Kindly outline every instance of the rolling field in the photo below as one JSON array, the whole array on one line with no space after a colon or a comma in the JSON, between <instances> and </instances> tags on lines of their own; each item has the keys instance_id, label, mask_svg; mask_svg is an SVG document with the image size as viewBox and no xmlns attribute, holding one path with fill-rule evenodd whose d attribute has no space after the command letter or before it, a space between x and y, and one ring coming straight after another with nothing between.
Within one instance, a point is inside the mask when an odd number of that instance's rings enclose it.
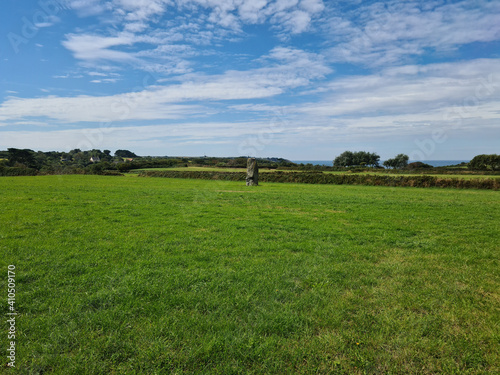
<instances>
[{"instance_id":1,"label":"rolling field","mask_svg":"<svg viewBox=\"0 0 500 375\"><path fill-rule=\"evenodd\" d=\"M500 370L500 272L499 249L500 193L495 191L401 188L335 185L267 184L249 188L240 182L80 175L0 178L0 265L6 286L8 265L15 265L16 295L16 370L1 366L0 373L13 374L498 374ZM8 349L7 326L5 322L0 345ZM7 290L5 286L1 313L7 314Z\"/></svg>"}]
</instances>

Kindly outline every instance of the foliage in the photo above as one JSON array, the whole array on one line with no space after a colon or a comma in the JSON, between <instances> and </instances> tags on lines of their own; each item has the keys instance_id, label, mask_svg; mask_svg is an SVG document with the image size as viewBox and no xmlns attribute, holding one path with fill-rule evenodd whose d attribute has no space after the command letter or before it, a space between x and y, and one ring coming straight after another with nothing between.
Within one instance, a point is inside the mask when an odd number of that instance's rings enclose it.
<instances>
[{"instance_id":1,"label":"foliage","mask_svg":"<svg viewBox=\"0 0 500 375\"><path fill-rule=\"evenodd\" d=\"M128 150L116 150L114 155L118 157L125 158L133 158L138 157L136 154Z\"/></svg>"},{"instance_id":2,"label":"foliage","mask_svg":"<svg viewBox=\"0 0 500 375\"><path fill-rule=\"evenodd\" d=\"M116 169L116 163L123 162L121 158L115 159L111 156L109 150L100 151L96 149L85 151L78 149L71 150L70 152L58 152L54 151L44 152L40 151L36 152L32 150L9 148L8 151L0 152L1 156L7 156L8 159L7 166L19 168L15 171L4 171L3 174L14 173L18 175L44 174L92 173L93 171L100 173L104 170L111 170ZM96 167L90 167L94 164L89 160L93 157L98 157L103 165Z\"/></svg>"},{"instance_id":3,"label":"foliage","mask_svg":"<svg viewBox=\"0 0 500 375\"><path fill-rule=\"evenodd\" d=\"M469 163L468 168L475 170L489 170L496 171L500 170L500 155L494 154L487 155L483 153L482 155L478 155L473 158Z\"/></svg>"},{"instance_id":4,"label":"foliage","mask_svg":"<svg viewBox=\"0 0 500 375\"><path fill-rule=\"evenodd\" d=\"M38 171L36 169L24 167L8 167L0 166L0 176L32 176L37 175Z\"/></svg>"},{"instance_id":5,"label":"foliage","mask_svg":"<svg viewBox=\"0 0 500 375\"><path fill-rule=\"evenodd\" d=\"M17 163L27 168L36 168L35 151L28 149L24 149L8 148L8 159L10 166L15 166Z\"/></svg>"},{"instance_id":6,"label":"foliage","mask_svg":"<svg viewBox=\"0 0 500 375\"><path fill-rule=\"evenodd\" d=\"M419 162L413 162L408 164L406 168L411 170L418 169L430 169L434 168L433 166L422 162L417 161Z\"/></svg>"},{"instance_id":7,"label":"foliage","mask_svg":"<svg viewBox=\"0 0 500 375\"><path fill-rule=\"evenodd\" d=\"M192 165L209 166L216 166L225 168L246 167L247 157L227 158L206 158L140 157L128 150L117 150L114 158L109 150L102 151L97 149L85 151L74 149L68 152L58 152L54 151L44 152L11 148L7 151L0 151L0 165L21 168L17 170L3 173L11 173L22 174L24 170L28 175L33 175L32 168L40 174L55 174L80 173L90 173L103 174L105 170L109 176L110 171L128 172L135 169L156 168L163 168ZM295 166L295 164L285 159L275 158L258 158L259 166L267 168L276 168L286 166ZM92 162L90 158L99 158L100 162ZM123 159L134 159L132 161Z\"/></svg>"},{"instance_id":8,"label":"foliage","mask_svg":"<svg viewBox=\"0 0 500 375\"><path fill-rule=\"evenodd\" d=\"M362 151L356 152L346 151L337 157L336 157L333 163L335 167L365 166L374 166L374 167L379 165L380 156L374 153Z\"/></svg>"},{"instance_id":9,"label":"foliage","mask_svg":"<svg viewBox=\"0 0 500 375\"><path fill-rule=\"evenodd\" d=\"M386 167L397 169L401 169L407 167L409 158L409 156L404 154L398 154L395 158L384 161L383 165Z\"/></svg>"},{"instance_id":10,"label":"foliage","mask_svg":"<svg viewBox=\"0 0 500 375\"><path fill-rule=\"evenodd\" d=\"M16 265L17 300L16 370L4 368L2 373L71 375L124 374L401 374L416 375L445 374L496 374L500 373L498 249L499 194L491 191L374 188L367 186L264 184L256 188L245 188L244 182L167 179L111 178L100 176L71 176L8 177L1 179L0 269L6 270L8 264Z\"/></svg>"},{"instance_id":11,"label":"foliage","mask_svg":"<svg viewBox=\"0 0 500 375\"><path fill-rule=\"evenodd\" d=\"M117 165L117 169L122 172L130 171L134 169L155 168L164 168L173 167L182 164L181 160L175 159L151 158L149 159L138 159L131 162L122 163Z\"/></svg>"},{"instance_id":12,"label":"foliage","mask_svg":"<svg viewBox=\"0 0 500 375\"><path fill-rule=\"evenodd\" d=\"M277 171L270 173L262 173L258 176L260 182L298 183L315 184L353 185L415 187L427 188L430 187L472 189L489 189L496 190L500 189L500 179L492 178L463 179L461 178L444 178L426 175L400 176L376 174L329 174L318 172L283 172ZM152 177L183 178L213 180L236 181L244 181L246 177L246 172L193 171L170 171L144 171L139 173L139 177Z\"/></svg>"}]
</instances>

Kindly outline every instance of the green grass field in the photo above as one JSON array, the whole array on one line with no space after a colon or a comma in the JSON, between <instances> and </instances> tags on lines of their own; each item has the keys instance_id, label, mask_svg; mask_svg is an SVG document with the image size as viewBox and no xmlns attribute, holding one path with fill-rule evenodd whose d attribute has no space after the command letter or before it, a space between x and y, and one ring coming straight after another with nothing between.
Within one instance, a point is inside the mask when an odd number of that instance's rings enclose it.
<instances>
[{"instance_id":1,"label":"green grass field","mask_svg":"<svg viewBox=\"0 0 500 375\"><path fill-rule=\"evenodd\" d=\"M8 265L16 266L16 370L2 365L1 374L471 374L498 374L500 370L500 298L499 251L500 193L493 191L284 184L265 184L250 188L239 182L75 175L57 176L1 178L0 265L6 286ZM3 349L8 349L6 317L0 343ZM7 313L7 287L3 287L2 313Z\"/></svg>"}]
</instances>

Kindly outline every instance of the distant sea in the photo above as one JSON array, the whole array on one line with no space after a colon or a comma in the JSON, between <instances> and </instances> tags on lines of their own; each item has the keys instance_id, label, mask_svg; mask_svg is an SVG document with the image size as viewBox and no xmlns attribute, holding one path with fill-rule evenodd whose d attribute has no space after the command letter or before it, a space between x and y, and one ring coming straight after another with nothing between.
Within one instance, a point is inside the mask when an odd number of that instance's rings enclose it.
<instances>
[{"instance_id":1,"label":"distant sea","mask_svg":"<svg viewBox=\"0 0 500 375\"><path fill-rule=\"evenodd\" d=\"M423 160L421 161L425 163L431 165L435 167L447 166L451 165L455 165L459 164L463 162L467 163L471 160ZM333 165L333 161L331 160L292 160L292 162L299 164L304 163L302 164L306 164L310 163L314 165L334 166ZM382 162L381 160L380 165L382 165L383 161ZM415 161L409 161L409 163L413 162Z\"/></svg>"}]
</instances>

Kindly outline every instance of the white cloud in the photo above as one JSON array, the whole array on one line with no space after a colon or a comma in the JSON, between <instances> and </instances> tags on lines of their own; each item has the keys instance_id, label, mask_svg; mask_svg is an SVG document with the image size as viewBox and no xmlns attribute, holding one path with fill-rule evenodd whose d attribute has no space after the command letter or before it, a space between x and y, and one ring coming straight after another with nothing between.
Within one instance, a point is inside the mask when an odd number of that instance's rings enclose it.
<instances>
[{"instance_id":1,"label":"white cloud","mask_svg":"<svg viewBox=\"0 0 500 375\"><path fill-rule=\"evenodd\" d=\"M298 10L292 11L294 12L279 15L286 28L293 34L297 34L306 31L310 23L311 19L311 15L304 11Z\"/></svg>"},{"instance_id":2,"label":"white cloud","mask_svg":"<svg viewBox=\"0 0 500 375\"><path fill-rule=\"evenodd\" d=\"M175 123L158 125L114 127L113 125L96 128L89 128L65 130L41 131L6 131L0 132L0 148L18 147L50 150L52 149L67 150L78 148L86 149L97 148L120 148L129 147L133 149L139 147L151 156L151 146L185 145L192 144L238 144L240 138L250 136L253 132L269 128L269 122L246 122L242 123L228 122L213 122L209 123Z\"/></svg>"},{"instance_id":3,"label":"white cloud","mask_svg":"<svg viewBox=\"0 0 500 375\"><path fill-rule=\"evenodd\" d=\"M301 0L299 7L311 14L319 13L323 11L325 7L322 1L320 0Z\"/></svg>"},{"instance_id":4,"label":"white cloud","mask_svg":"<svg viewBox=\"0 0 500 375\"><path fill-rule=\"evenodd\" d=\"M265 17L262 11L267 4L267 0L256 0L252 1L248 1L244 2L240 5L238 9L238 13L242 20L244 22L252 24L263 22Z\"/></svg>"},{"instance_id":5,"label":"white cloud","mask_svg":"<svg viewBox=\"0 0 500 375\"><path fill-rule=\"evenodd\" d=\"M104 77L108 76L108 74L100 72L88 72L87 74L91 76L100 76Z\"/></svg>"},{"instance_id":6,"label":"white cloud","mask_svg":"<svg viewBox=\"0 0 500 375\"><path fill-rule=\"evenodd\" d=\"M331 17L330 26L330 36L336 43L330 52L332 59L337 61L376 66L399 63L410 56L423 55L429 49L441 52L453 50L462 45L474 42L488 42L500 39L500 3L478 0L472 4L466 0L456 3L434 3L432 8L419 1L412 1L402 2L398 1L378 2L356 8L354 11L340 13Z\"/></svg>"},{"instance_id":7,"label":"white cloud","mask_svg":"<svg viewBox=\"0 0 500 375\"><path fill-rule=\"evenodd\" d=\"M89 82L94 83L115 83L120 79L116 78L106 78L102 79L98 79L92 80Z\"/></svg>"},{"instance_id":8,"label":"white cloud","mask_svg":"<svg viewBox=\"0 0 500 375\"><path fill-rule=\"evenodd\" d=\"M103 97L80 96L72 97L65 97L49 96L42 98L27 99L11 98L4 102L0 108L0 121L13 120L11 119L48 118L63 123L124 121L134 119L148 120L157 119L177 119L182 118L188 114L194 114L201 111L200 107L187 105L173 104L168 104L158 98L152 102L148 98L155 99L152 92L142 92Z\"/></svg>"},{"instance_id":9,"label":"white cloud","mask_svg":"<svg viewBox=\"0 0 500 375\"><path fill-rule=\"evenodd\" d=\"M323 98L317 101L286 108L288 112L297 115L297 120L312 127L335 128L336 137L345 136L355 138L371 136L393 138L397 136L429 134L429 129L440 129L448 134L472 130L491 132L499 129L500 109L500 59L479 59L465 62L434 64L423 66L412 65L385 69L377 74L362 76L353 76L333 81L318 91Z\"/></svg>"},{"instance_id":10,"label":"white cloud","mask_svg":"<svg viewBox=\"0 0 500 375\"><path fill-rule=\"evenodd\" d=\"M260 60L266 63L266 67L245 71L228 71L223 74L210 76L195 74L182 77L182 83L148 88L139 92L97 97L88 96L66 97L51 96L33 99L10 98L0 105L0 121L33 117L48 117L62 122L101 121L122 121L131 120L174 119L207 113L207 108L198 105L176 104L179 103L205 101L207 106L211 102L255 99L272 97L298 87L305 86L329 73L330 69L325 66L316 54L294 49L280 47L272 50L270 54ZM115 78L91 80L94 83L112 82Z\"/></svg>"},{"instance_id":11,"label":"white cloud","mask_svg":"<svg viewBox=\"0 0 500 375\"><path fill-rule=\"evenodd\" d=\"M81 64L93 69L104 62L111 64L130 64L134 68L156 73L169 74L184 74L193 71L195 63L191 60L199 55L214 53L209 48L218 44L241 40L245 35L244 26L248 24L260 24L269 23L282 39L287 40L289 35L298 34L309 30L314 18L324 10L323 2L319 0L175 0L111 0L104 2L69 0L70 7L78 12L80 16L98 15L102 22L113 26L103 31L93 27L93 31L83 30L66 35L62 43Z\"/></svg>"},{"instance_id":12,"label":"white cloud","mask_svg":"<svg viewBox=\"0 0 500 375\"><path fill-rule=\"evenodd\" d=\"M101 60L124 61L134 61L135 59L131 53L110 49L110 47L123 46L128 46L134 44L134 39L132 35L125 33L115 37L104 37L96 35L90 35L84 34L82 35L70 34L66 36L66 40L62 42L63 46L73 52L75 58L83 60Z\"/></svg>"},{"instance_id":13,"label":"white cloud","mask_svg":"<svg viewBox=\"0 0 500 375\"><path fill-rule=\"evenodd\" d=\"M56 23L60 22L60 18L54 15L48 15L44 14L44 19L42 22L38 22L34 24L35 27L40 28L44 28L52 26Z\"/></svg>"},{"instance_id":14,"label":"white cloud","mask_svg":"<svg viewBox=\"0 0 500 375\"><path fill-rule=\"evenodd\" d=\"M101 14L109 8L111 4L104 2L99 1L101 0L66 0L67 6L69 8L75 10L80 17L84 17L93 16Z\"/></svg>"},{"instance_id":15,"label":"white cloud","mask_svg":"<svg viewBox=\"0 0 500 375\"><path fill-rule=\"evenodd\" d=\"M103 2L96 0L85 1L81 0L69 0L69 6L81 16L97 15L106 12L112 12L114 19L123 22L125 30L132 32L142 32L149 27L149 23L158 21L158 17L165 15L169 11L173 14L177 10L185 22L183 12L192 12L197 9L201 8L209 11L208 22L235 31L240 31L244 24L250 24L263 23L269 20L286 31L297 33L306 30L312 17L322 12L324 8L323 0L180 0L111 0Z\"/></svg>"},{"instance_id":16,"label":"white cloud","mask_svg":"<svg viewBox=\"0 0 500 375\"><path fill-rule=\"evenodd\" d=\"M326 87L327 99L319 103L304 106L303 110L310 113L322 114L330 116L355 115L370 113L422 113L426 111L453 105L459 105L466 100L481 101L500 101L500 77L497 73L500 69L500 59L481 59L466 62L435 64L424 66L412 66L398 67L385 69L381 73L367 76L354 76L334 81Z\"/></svg>"}]
</instances>

